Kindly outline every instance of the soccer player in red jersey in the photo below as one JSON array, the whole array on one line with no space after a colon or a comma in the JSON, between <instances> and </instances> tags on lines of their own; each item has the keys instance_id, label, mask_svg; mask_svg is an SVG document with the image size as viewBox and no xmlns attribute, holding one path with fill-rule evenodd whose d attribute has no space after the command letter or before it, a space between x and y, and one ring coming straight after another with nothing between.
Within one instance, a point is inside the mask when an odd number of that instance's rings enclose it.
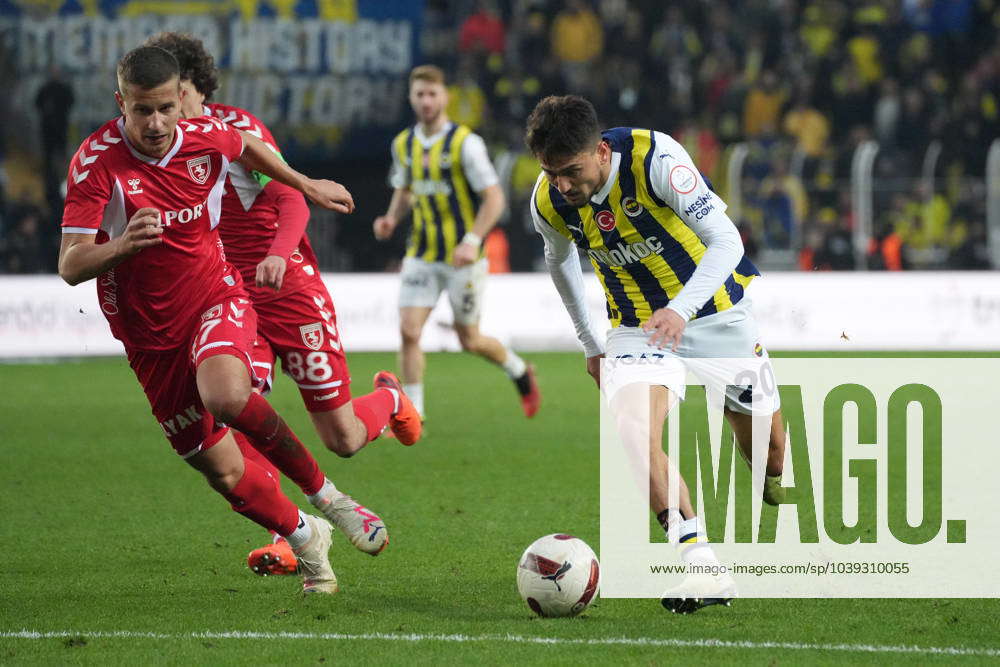
<instances>
[{"instance_id":1,"label":"soccer player in red jersey","mask_svg":"<svg viewBox=\"0 0 1000 667\"><path fill-rule=\"evenodd\" d=\"M222 204L219 231L228 259L241 274L258 318L258 340L254 347L253 365L269 387L276 353L281 358L283 371L296 382L315 427L327 448L341 456L350 457L380 435L389 422L402 444L412 445L420 435L421 420L393 374L385 370L376 375L374 392L352 399L347 361L338 331L333 301L319 274L317 260L305 233L310 213L302 193L236 163L230 163ZM184 118L212 117L260 138L276 155L281 155L270 129L250 113L237 107L208 102L217 88L217 69L200 39L186 34L165 31L146 40L145 45L163 48L177 57L184 96L181 109ZM247 560L252 570L260 574L284 574L294 570L294 557L283 540L277 539L273 544L253 550ZM355 545L364 550L372 549L364 534ZM397 399L403 403L398 411L395 406Z\"/></svg>"},{"instance_id":2,"label":"soccer player in red jersey","mask_svg":"<svg viewBox=\"0 0 1000 667\"><path fill-rule=\"evenodd\" d=\"M349 214L354 208L350 194L337 182L309 179L286 165L260 140L213 119L180 120L182 96L177 61L167 50L142 46L126 54L119 63L117 100L122 116L105 124L83 142L70 163L59 262L59 274L72 286L96 277L99 302L115 337L123 342L129 362L146 393L154 414L175 450L245 517L286 538L298 558L305 592L335 593L338 585L328 557L332 528L328 522L300 511L281 491L270 473L242 453L238 441L246 435L280 471L294 481L325 516L350 536L363 530L382 548L387 543L383 521L336 489L289 427L260 394L252 391L251 353L257 322L240 275L226 260L217 230L229 164L235 161L300 190L318 205Z\"/></svg>"}]
</instances>

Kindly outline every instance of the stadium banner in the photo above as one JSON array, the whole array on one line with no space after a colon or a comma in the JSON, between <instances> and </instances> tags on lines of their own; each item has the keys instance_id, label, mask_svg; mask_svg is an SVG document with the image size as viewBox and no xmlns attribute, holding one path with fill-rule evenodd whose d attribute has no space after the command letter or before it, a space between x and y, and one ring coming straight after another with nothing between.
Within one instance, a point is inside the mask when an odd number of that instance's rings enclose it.
<instances>
[{"instance_id":1,"label":"stadium banner","mask_svg":"<svg viewBox=\"0 0 1000 667\"><path fill-rule=\"evenodd\" d=\"M748 291L765 345L770 350L814 350L846 353L871 350L966 351L997 351L1000 338L1000 273L770 273L753 281ZM0 276L0 358L108 355L122 354L121 345L111 337L92 282L71 288L56 276L5 276ZM518 350L579 350L571 323L547 274L494 274L488 279L481 328ZM327 274L322 275L335 301L344 345L348 351L392 351L398 349L398 274ZM446 299L440 300L424 330L423 345L428 351L456 351L461 348L451 327L452 316ZM585 280L591 313L598 329L605 329L604 298L597 280Z\"/></svg>"},{"instance_id":2,"label":"stadium banner","mask_svg":"<svg viewBox=\"0 0 1000 667\"><path fill-rule=\"evenodd\" d=\"M0 0L0 42L13 56L13 89L6 92L12 111L9 120L34 124L36 93L56 67L75 90L70 122L78 140L118 113L113 97L115 65L122 55L159 31L187 32L203 40L220 70L220 88L214 99L253 111L272 131L291 160L316 160L370 155L375 145L381 158L396 131L409 120L407 75L420 59L419 36L424 4L421 0L299 0L293 3L262 0L173 1L149 0Z\"/></svg>"},{"instance_id":3,"label":"stadium banner","mask_svg":"<svg viewBox=\"0 0 1000 667\"><path fill-rule=\"evenodd\" d=\"M645 598L812 597L994 598L1000 596L1000 573L990 566L1000 544L1000 516L992 510L1000 499L995 477L1000 460L990 419L1000 358L822 358L678 359L656 354L641 358L626 355L606 360L602 372L601 417L601 592L604 597ZM684 398L670 410L661 440L671 465L659 457L651 473L650 386L668 386ZM781 496L764 486L772 418L779 396L784 446ZM736 440L723 406L733 409L733 400L742 403L753 434ZM665 529L650 518L650 484L659 492L653 508L680 508ZM691 503L683 502L681 478Z\"/></svg>"}]
</instances>

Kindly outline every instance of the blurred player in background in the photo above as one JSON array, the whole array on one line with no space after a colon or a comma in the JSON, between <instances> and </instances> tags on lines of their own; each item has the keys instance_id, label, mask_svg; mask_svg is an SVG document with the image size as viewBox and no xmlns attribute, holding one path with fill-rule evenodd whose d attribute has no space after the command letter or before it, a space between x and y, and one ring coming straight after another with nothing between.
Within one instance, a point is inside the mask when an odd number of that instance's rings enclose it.
<instances>
[{"instance_id":1,"label":"blurred player in background","mask_svg":"<svg viewBox=\"0 0 1000 667\"><path fill-rule=\"evenodd\" d=\"M582 273L576 248L587 251L606 294L608 315L613 328L607 335L607 354L610 359L714 358L766 358L744 289L759 272L744 254L741 237L725 211L726 205L710 188L682 146L666 134L646 129L618 128L601 131L593 105L579 96L543 98L527 120L526 144L543 166L530 203L535 228L544 237L546 265L569 313L585 351L587 371L601 384L600 365L606 351L591 326L585 303ZM650 506L665 531L677 541L684 562L719 565L681 477L678 507L668 505L669 460L662 448L662 435L666 415L684 389L683 384L664 386L654 384L637 395L650 401L649 446ZM736 591L730 576L725 574L665 593L662 603L674 612L690 612L709 604L728 603ZM778 400L764 407L772 419L763 499L770 504L779 504L785 495L781 483L785 438ZM744 456L751 459L751 424L753 387L726 387L725 411ZM635 400L635 391L619 393L618 399ZM613 410L616 397L606 391Z\"/></svg>"},{"instance_id":2,"label":"blurred player in background","mask_svg":"<svg viewBox=\"0 0 1000 667\"><path fill-rule=\"evenodd\" d=\"M385 528L378 516L368 510L362 517L349 497L337 490L289 427L260 394L252 390L251 354L257 319L239 273L226 261L216 229L229 165L233 161L297 188L319 205L348 214L354 208L350 194L339 183L309 179L287 166L258 138L210 118L180 121L182 97L177 60L167 51L154 47L140 47L126 54L119 63L117 100L122 116L103 125L83 142L70 164L58 272L71 286L96 278L98 298L113 333L124 344L129 363L144 388L156 418L177 453L205 476L210 486L226 498L236 511L287 540L298 559L305 592L336 593L337 581L328 559L332 528L327 521L301 512L283 493L270 472L242 454L239 440L245 437L306 493L314 506L350 536L359 539L375 525L384 538Z\"/></svg>"},{"instance_id":3,"label":"blurred player in background","mask_svg":"<svg viewBox=\"0 0 1000 667\"><path fill-rule=\"evenodd\" d=\"M443 71L432 65L422 65L411 71L409 99L418 123L398 134L390 146L393 164L390 181L394 191L387 213L374 221L374 234L378 240L387 240L412 208L413 226L402 267L400 297L401 364L404 390L413 400L421 415L425 415L423 380L425 361L420 345L421 332L442 291L447 291L455 326L462 348L502 367L517 387L525 416L533 417L541 402L533 368L498 340L480 333L479 324L488 265L481 251L482 240L493 229L505 206L503 191L482 139L467 127L450 122L445 111L448 99Z\"/></svg>"},{"instance_id":4,"label":"blurred player in background","mask_svg":"<svg viewBox=\"0 0 1000 667\"><path fill-rule=\"evenodd\" d=\"M257 315L257 340L254 347L253 364L268 390L273 380L275 353L282 359L282 371L295 381L317 431L327 448L347 458L378 437L390 422L399 441L410 446L420 438L421 420L393 374L385 370L376 374L374 392L351 399L349 370L339 335L334 304L319 274L318 264L305 232L310 213L303 194L258 172L250 171L234 161L229 166L222 202L219 232L228 259L240 273ZM183 117L191 119L207 115L260 138L280 158L281 154L269 129L248 111L209 101L219 85L214 60L200 40L185 34L166 32L150 37L145 44L169 50L179 61ZM295 556L285 540L277 536L273 544L252 551L247 560L251 569L259 574L290 574L296 570ZM375 554L384 546L385 533L376 525L362 522L365 531L351 536L357 549ZM357 506L351 509L361 518L366 509Z\"/></svg>"}]
</instances>

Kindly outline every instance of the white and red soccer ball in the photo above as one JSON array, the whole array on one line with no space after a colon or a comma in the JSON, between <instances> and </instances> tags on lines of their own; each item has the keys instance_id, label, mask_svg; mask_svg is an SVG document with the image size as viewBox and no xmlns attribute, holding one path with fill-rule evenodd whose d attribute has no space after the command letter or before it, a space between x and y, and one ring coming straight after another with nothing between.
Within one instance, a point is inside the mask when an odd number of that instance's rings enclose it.
<instances>
[{"instance_id":1,"label":"white and red soccer ball","mask_svg":"<svg viewBox=\"0 0 1000 667\"><path fill-rule=\"evenodd\" d=\"M534 612L540 616L549 617L575 616L586 609L596 598L600 585L600 567L596 556L591 548L580 539L566 534L552 534L538 539L529 546L520 558L517 570L517 584L520 595Z\"/></svg>"}]
</instances>

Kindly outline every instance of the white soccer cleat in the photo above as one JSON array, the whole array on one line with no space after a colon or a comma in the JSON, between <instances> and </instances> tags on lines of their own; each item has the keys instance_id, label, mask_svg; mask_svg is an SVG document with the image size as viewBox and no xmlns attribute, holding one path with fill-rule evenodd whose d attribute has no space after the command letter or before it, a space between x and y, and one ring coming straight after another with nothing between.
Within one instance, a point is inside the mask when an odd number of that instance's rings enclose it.
<instances>
[{"instance_id":1,"label":"white soccer cleat","mask_svg":"<svg viewBox=\"0 0 1000 667\"><path fill-rule=\"evenodd\" d=\"M726 606L731 606L732 600L738 595L734 580L727 572L716 575L706 574L690 574L678 585L664 592L661 599L661 604L672 613L689 614L707 606L720 604Z\"/></svg>"},{"instance_id":2,"label":"white soccer cleat","mask_svg":"<svg viewBox=\"0 0 1000 667\"><path fill-rule=\"evenodd\" d=\"M293 550L298 562L299 571L303 577L303 592L333 594L339 591L336 577L330 563L328 554L332 541L332 527L327 521L311 515L306 515L304 520L309 523L312 533L311 537L305 545Z\"/></svg>"},{"instance_id":3,"label":"white soccer cleat","mask_svg":"<svg viewBox=\"0 0 1000 667\"><path fill-rule=\"evenodd\" d=\"M311 502L320 512L342 532L357 549L374 556L378 555L389 543L388 533L382 519L371 510L361 505L348 495L337 491L328 496L315 499Z\"/></svg>"}]
</instances>

